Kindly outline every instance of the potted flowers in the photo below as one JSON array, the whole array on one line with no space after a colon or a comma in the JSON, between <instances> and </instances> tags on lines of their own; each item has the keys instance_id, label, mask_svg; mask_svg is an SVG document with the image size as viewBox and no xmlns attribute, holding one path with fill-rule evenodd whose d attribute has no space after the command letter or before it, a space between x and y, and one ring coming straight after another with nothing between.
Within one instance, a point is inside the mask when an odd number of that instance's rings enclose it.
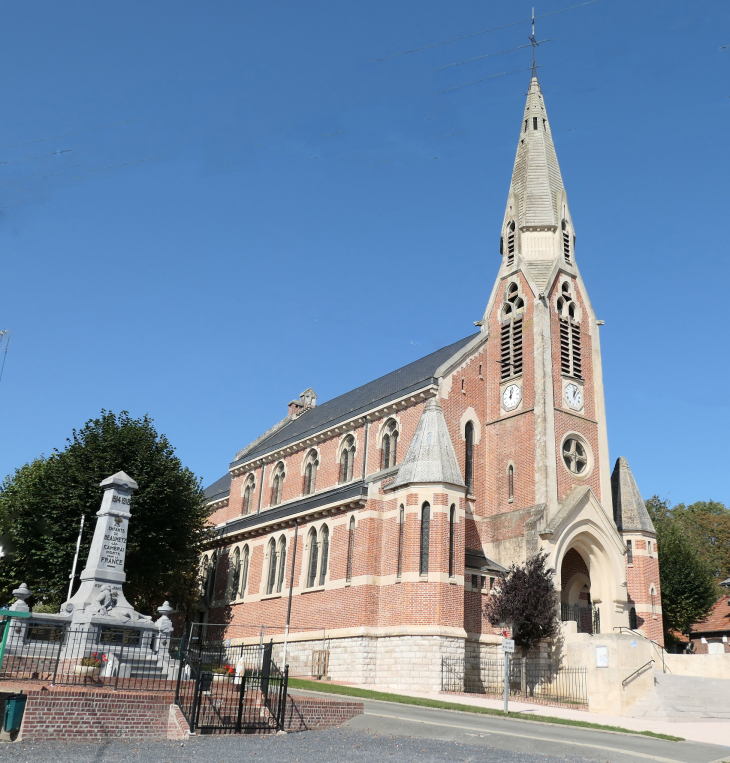
<instances>
[{"instance_id":1,"label":"potted flowers","mask_svg":"<svg viewBox=\"0 0 730 763\"><path fill-rule=\"evenodd\" d=\"M215 667L211 669L213 676L213 683L228 683L235 674L235 668L227 664L222 667Z\"/></svg>"},{"instance_id":2,"label":"potted flowers","mask_svg":"<svg viewBox=\"0 0 730 763\"><path fill-rule=\"evenodd\" d=\"M89 677L93 678L99 675L101 668L107 661L106 655L95 652L89 656L83 658L79 664L75 666L75 674L85 678Z\"/></svg>"}]
</instances>

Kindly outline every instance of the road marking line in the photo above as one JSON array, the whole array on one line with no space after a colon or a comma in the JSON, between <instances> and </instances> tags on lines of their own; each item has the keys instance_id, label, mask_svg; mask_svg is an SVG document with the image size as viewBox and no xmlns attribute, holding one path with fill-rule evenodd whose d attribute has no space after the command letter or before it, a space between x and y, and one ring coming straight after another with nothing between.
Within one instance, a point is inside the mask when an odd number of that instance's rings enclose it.
<instances>
[{"instance_id":1,"label":"road marking line","mask_svg":"<svg viewBox=\"0 0 730 763\"><path fill-rule=\"evenodd\" d=\"M441 726L453 729L459 729L490 734L495 734L555 743L560 744L566 744L603 750L654 760L663 763L687 763L683 761L666 758L619 748L615 748L601 745L569 741L558 740L550 738L504 731L491 730L487 731L478 728L452 724L448 724L431 721L418 720L410 718L386 714L365 712L364 715L369 715L431 725Z\"/></svg>"}]
</instances>

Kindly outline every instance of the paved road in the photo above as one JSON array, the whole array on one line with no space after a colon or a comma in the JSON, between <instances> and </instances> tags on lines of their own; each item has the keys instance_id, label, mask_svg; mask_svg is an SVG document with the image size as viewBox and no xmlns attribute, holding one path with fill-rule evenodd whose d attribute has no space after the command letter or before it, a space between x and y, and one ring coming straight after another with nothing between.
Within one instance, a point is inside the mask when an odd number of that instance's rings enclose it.
<instances>
[{"instance_id":1,"label":"paved road","mask_svg":"<svg viewBox=\"0 0 730 763\"><path fill-rule=\"evenodd\" d=\"M0 763L168 763L254 763L258 760L270 763L445 763L555 763L556 759L570 763L653 763L709 763L730 760L730 748L696 743L674 743L633 735L617 734L557 725L526 722L459 712L364 700L366 713L338 729L277 736L213 736L193 737L187 742L133 742L114 740L100 744L78 743L0 743Z\"/></svg>"},{"instance_id":2,"label":"paved road","mask_svg":"<svg viewBox=\"0 0 730 763\"><path fill-rule=\"evenodd\" d=\"M591 761L625 763L629 760L644 763L710 763L716 761L730 761L730 739L727 747L691 742L672 742L639 735L614 733L561 725L504 719L497 716L481 715L363 699L365 714L352 720L346 728L372 731L383 734L456 742L478 746L485 746L515 753L540 754L551 756L574 756Z\"/></svg>"}]
</instances>

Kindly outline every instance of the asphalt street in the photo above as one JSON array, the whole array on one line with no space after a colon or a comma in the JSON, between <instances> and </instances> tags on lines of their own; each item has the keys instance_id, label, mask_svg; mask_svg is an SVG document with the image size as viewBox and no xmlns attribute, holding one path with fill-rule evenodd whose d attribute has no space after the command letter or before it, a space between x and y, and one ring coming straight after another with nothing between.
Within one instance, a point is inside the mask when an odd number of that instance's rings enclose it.
<instances>
[{"instance_id":1,"label":"asphalt street","mask_svg":"<svg viewBox=\"0 0 730 763\"><path fill-rule=\"evenodd\" d=\"M730 748L691 742L672 742L645 737L565 726L513 720L498 717L364 700L365 714L353 719L339 729L274 736L199 736L186 741L133 742L113 739L103 743L0 743L0 761L12 763L104 763L108 761L116 763L238 763L242 760L290 763L380 763L384 761L430 763L551 763L556 760L571 762L644 763L718 763L730 760Z\"/></svg>"}]
</instances>

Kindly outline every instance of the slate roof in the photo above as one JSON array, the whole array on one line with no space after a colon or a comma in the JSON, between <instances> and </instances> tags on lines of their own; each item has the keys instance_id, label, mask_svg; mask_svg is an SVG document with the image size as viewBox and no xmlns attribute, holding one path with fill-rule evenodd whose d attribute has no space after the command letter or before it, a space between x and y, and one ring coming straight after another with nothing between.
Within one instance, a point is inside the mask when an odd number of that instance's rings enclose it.
<instances>
[{"instance_id":1,"label":"slate roof","mask_svg":"<svg viewBox=\"0 0 730 763\"><path fill-rule=\"evenodd\" d=\"M518 200L518 226L557 226L559 222L559 212L557 208L559 193L564 189L563 182L552 138L542 93L537 77L533 75L529 87L510 188L510 193L514 193ZM533 129L533 118L537 118L537 129ZM527 121L527 131L523 128Z\"/></svg>"},{"instance_id":2,"label":"slate roof","mask_svg":"<svg viewBox=\"0 0 730 763\"><path fill-rule=\"evenodd\" d=\"M656 532L626 458L619 457L616 462L611 481L614 516L614 520L619 531L629 532L634 531Z\"/></svg>"},{"instance_id":3,"label":"slate roof","mask_svg":"<svg viewBox=\"0 0 730 763\"><path fill-rule=\"evenodd\" d=\"M435 483L454 485L464 487L464 483L440 403L436 398L431 398L426 405L419 421L413 438L392 487L396 488L411 484Z\"/></svg>"},{"instance_id":4,"label":"slate roof","mask_svg":"<svg viewBox=\"0 0 730 763\"><path fill-rule=\"evenodd\" d=\"M233 462L231 466L254 459L368 411L377 405L381 405L436 382L434 375L437 369L478 335L473 334L452 344L351 391L308 410L250 450L246 452L245 457Z\"/></svg>"},{"instance_id":5,"label":"slate roof","mask_svg":"<svg viewBox=\"0 0 730 763\"><path fill-rule=\"evenodd\" d=\"M232 476L229 471L223 476L204 490L204 495L209 501L218 500L229 495Z\"/></svg>"}]
</instances>

